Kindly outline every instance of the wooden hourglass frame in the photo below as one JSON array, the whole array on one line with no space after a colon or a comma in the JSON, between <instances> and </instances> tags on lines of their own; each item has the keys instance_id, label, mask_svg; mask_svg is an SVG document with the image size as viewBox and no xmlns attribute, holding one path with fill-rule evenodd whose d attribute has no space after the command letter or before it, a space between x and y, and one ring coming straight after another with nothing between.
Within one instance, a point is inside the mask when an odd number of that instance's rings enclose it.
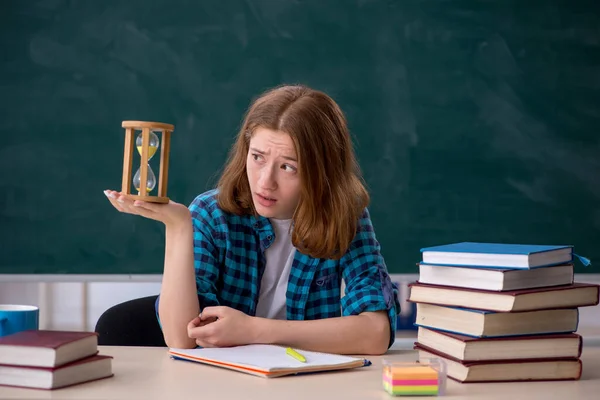
<instances>
[{"instance_id":1,"label":"wooden hourglass frame","mask_svg":"<svg viewBox=\"0 0 600 400\"><path fill-rule=\"evenodd\" d=\"M122 191L123 195L134 200L139 200L157 203L168 203L169 199L167 195L168 170L170 147L170 136L175 126L166 123L137 121L123 121L122 126L125 130L124 160L123 164L122 187ZM161 137L159 142L160 154L160 164L157 196L153 196L149 195L148 190L144 190L148 184L148 178L149 160L154 155L150 153L150 142L151 132L161 132ZM140 156L140 165L139 170L140 176L139 189L137 195L131 193L132 179L133 156L134 148L136 148L136 131L141 131L142 142L139 150Z\"/></svg>"}]
</instances>

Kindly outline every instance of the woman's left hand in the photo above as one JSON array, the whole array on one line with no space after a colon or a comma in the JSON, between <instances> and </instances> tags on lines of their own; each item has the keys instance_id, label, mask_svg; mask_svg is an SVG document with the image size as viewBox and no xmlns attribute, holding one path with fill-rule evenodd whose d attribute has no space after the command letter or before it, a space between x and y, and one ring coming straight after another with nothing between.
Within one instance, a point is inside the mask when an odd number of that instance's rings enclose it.
<instances>
[{"instance_id":1,"label":"woman's left hand","mask_svg":"<svg viewBox=\"0 0 600 400\"><path fill-rule=\"evenodd\" d=\"M227 347L241 345L245 345L254 343L256 335L256 330L255 325L258 319L247 315L242 312L232 308L224 306L205 307L199 316L190 322L187 328L189 337L195 339L198 346L205 347Z\"/></svg>"}]
</instances>

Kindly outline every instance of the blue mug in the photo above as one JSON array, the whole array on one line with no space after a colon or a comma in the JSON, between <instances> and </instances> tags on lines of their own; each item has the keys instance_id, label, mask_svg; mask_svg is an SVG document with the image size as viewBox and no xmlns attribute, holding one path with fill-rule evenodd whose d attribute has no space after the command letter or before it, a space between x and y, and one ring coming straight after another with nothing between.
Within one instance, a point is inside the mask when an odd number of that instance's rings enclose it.
<instances>
[{"instance_id":1,"label":"blue mug","mask_svg":"<svg viewBox=\"0 0 600 400\"><path fill-rule=\"evenodd\" d=\"M39 323L39 308L34 306L24 305L6 305L0 304L0 337L5 336L26 330L37 330Z\"/></svg>"}]
</instances>

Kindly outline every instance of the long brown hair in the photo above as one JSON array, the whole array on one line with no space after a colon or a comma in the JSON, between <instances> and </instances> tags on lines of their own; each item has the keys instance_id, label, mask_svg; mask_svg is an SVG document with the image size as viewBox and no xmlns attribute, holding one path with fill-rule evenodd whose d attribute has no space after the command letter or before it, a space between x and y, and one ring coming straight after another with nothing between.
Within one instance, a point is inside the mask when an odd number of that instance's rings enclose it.
<instances>
[{"instance_id":1,"label":"long brown hair","mask_svg":"<svg viewBox=\"0 0 600 400\"><path fill-rule=\"evenodd\" d=\"M300 251L313 257L338 259L345 254L356 233L358 221L369 201L369 196L364 186L344 114L334 100L324 93L301 85L286 85L269 90L257 98L248 109L236 140L232 147L229 158L218 184L218 202L222 210L239 215L255 213L246 170L246 163L250 139L257 126L290 134L297 153L301 185L300 200L293 216L292 242Z\"/></svg>"}]
</instances>

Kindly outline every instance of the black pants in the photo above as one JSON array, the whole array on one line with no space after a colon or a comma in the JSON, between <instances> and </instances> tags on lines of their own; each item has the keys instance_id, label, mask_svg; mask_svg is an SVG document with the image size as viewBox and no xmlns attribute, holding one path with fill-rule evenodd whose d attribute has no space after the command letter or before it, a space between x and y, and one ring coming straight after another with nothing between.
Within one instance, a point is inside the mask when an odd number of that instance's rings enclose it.
<instances>
[{"instance_id":1,"label":"black pants","mask_svg":"<svg viewBox=\"0 0 600 400\"><path fill-rule=\"evenodd\" d=\"M140 346L167 347L155 313L155 302L158 296L150 296L125 302L114 306L103 313L96 324L95 331L99 334L98 341L98 345L131 346Z\"/></svg>"}]
</instances>

